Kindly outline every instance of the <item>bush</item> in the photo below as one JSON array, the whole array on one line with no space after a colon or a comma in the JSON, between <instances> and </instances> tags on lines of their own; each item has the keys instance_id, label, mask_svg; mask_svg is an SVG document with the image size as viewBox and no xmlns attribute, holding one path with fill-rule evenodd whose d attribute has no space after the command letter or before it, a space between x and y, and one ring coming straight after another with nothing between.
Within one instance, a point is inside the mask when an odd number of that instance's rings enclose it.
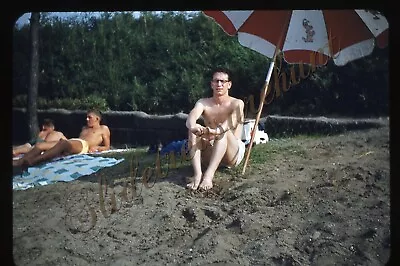
<instances>
[{"instance_id":1,"label":"bush","mask_svg":"<svg viewBox=\"0 0 400 266\"><path fill-rule=\"evenodd\" d=\"M14 97L13 96L12 103L13 107L20 107L20 108L28 106L27 105L27 95L18 95Z\"/></svg>"},{"instance_id":2,"label":"bush","mask_svg":"<svg viewBox=\"0 0 400 266\"><path fill-rule=\"evenodd\" d=\"M52 100L43 98L38 96L37 103L37 109L47 109L54 108L58 109L75 110L80 110L97 109L101 111L105 111L109 110L108 104L107 104L106 100L96 95L91 95L82 99L72 98L57 98ZM27 106L27 95L18 95L13 98L13 107L26 108Z\"/></svg>"}]
</instances>

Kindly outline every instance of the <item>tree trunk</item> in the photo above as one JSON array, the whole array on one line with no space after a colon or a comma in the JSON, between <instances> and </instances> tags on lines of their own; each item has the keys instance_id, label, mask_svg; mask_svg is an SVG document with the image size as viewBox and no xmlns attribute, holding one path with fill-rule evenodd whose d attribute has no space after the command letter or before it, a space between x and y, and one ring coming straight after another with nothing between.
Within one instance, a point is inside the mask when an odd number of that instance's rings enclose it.
<instances>
[{"instance_id":1,"label":"tree trunk","mask_svg":"<svg viewBox=\"0 0 400 266\"><path fill-rule=\"evenodd\" d=\"M30 22L31 51L31 55L30 66L31 64L30 72L30 76L27 101L28 104L27 109L28 120L28 124L30 139L35 139L39 131L37 111L38 84L39 66L39 26L40 12L32 12Z\"/></svg>"}]
</instances>

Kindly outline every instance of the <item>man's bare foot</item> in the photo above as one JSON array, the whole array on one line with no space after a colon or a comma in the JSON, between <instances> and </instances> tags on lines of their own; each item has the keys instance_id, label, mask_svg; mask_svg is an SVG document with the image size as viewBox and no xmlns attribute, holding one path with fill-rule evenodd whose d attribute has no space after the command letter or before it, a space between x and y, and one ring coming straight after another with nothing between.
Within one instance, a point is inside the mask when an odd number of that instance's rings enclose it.
<instances>
[{"instance_id":1,"label":"man's bare foot","mask_svg":"<svg viewBox=\"0 0 400 266\"><path fill-rule=\"evenodd\" d=\"M16 174L21 174L28 170L29 165L28 161L23 159L18 159L20 160L14 160L13 163L13 172Z\"/></svg>"},{"instance_id":2,"label":"man's bare foot","mask_svg":"<svg viewBox=\"0 0 400 266\"><path fill-rule=\"evenodd\" d=\"M212 188L213 186L212 182L213 176L209 177L203 177L203 179L200 185L199 186L200 189L204 190L208 190Z\"/></svg>"},{"instance_id":3,"label":"man's bare foot","mask_svg":"<svg viewBox=\"0 0 400 266\"><path fill-rule=\"evenodd\" d=\"M193 181L187 184L186 187L193 190L197 190L197 189L199 186L201 179L201 175L199 176L195 176L191 179L193 179Z\"/></svg>"}]
</instances>

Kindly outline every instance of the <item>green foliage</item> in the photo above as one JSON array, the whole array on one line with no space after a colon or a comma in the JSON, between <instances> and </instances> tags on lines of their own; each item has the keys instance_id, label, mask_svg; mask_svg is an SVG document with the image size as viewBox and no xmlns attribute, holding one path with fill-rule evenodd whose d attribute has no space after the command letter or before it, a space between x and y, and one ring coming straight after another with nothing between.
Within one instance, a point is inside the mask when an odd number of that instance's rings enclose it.
<instances>
[{"instance_id":1,"label":"green foliage","mask_svg":"<svg viewBox=\"0 0 400 266\"><path fill-rule=\"evenodd\" d=\"M39 97L37 103L39 109L45 109L56 108L72 110L80 110L97 109L103 111L109 110L106 100L98 96L94 95L89 95L88 97L80 98L60 98L50 99ZM13 98L13 106L22 108L26 107L27 103L27 95L19 95Z\"/></svg>"},{"instance_id":2,"label":"green foliage","mask_svg":"<svg viewBox=\"0 0 400 266\"><path fill-rule=\"evenodd\" d=\"M23 95L17 95L13 97L12 102L13 107L15 107L26 108L27 104L27 95L25 94Z\"/></svg>"},{"instance_id":3,"label":"green foliage","mask_svg":"<svg viewBox=\"0 0 400 266\"><path fill-rule=\"evenodd\" d=\"M157 114L168 114L180 112L189 112L199 97L210 96L210 72L216 65L228 67L232 72L233 85L230 94L243 99L253 94L258 102L271 60L239 44L237 37L228 36L213 20L205 16L200 12L188 17L178 12L168 12L158 15L152 12L142 12L141 17L133 17L131 12L105 13L99 18L87 13L81 18L62 19L50 17L42 12L40 34L38 108L46 108L59 107L68 109L79 108L86 109L90 106L106 109L127 111L136 110ZM303 115L310 114L359 114L380 115L388 113L388 49L376 49L373 54L342 67L338 67L332 64L319 68L309 77L274 99L264 110L268 113ZM23 95L27 94L29 79L29 65L30 55L29 26L14 29L13 56L13 106L23 106ZM291 65L283 64L281 71L289 72Z\"/></svg>"}]
</instances>

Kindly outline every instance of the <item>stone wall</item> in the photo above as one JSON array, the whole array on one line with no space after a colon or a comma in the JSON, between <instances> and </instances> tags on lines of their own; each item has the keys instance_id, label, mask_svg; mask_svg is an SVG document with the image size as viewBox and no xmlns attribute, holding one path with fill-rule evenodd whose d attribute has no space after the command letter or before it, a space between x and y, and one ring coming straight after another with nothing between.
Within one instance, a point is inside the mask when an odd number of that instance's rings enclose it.
<instances>
[{"instance_id":1,"label":"stone wall","mask_svg":"<svg viewBox=\"0 0 400 266\"><path fill-rule=\"evenodd\" d=\"M276 138L284 136L291 136L301 134L324 134L322 135L337 134L351 130L359 130L371 128L377 128L382 126L386 126L390 123L388 117L376 118L355 119L351 118L338 118L316 117L296 117L273 115L268 116L260 119L260 124L263 124L265 130L271 138Z\"/></svg>"},{"instance_id":2,"label":"stone wall","mask_svg":"<svg viewBox=\"0 0 400 266\"><path fill-rule=\"evenodd\" d=\"M111 143L113 147L131 147L155 144L159 142L167 144L173 141L182 140L187 138L187 131L185 123L188 114L180 113L173 115L149 115L143 112L133 111L107 111L103 113L103 123L109 126L111 133ZM350 130L364 129L388 125L389 121L388 118L368 119L344 119L320 117L292 117L271 115L260 119L260 123L268 134L270 138L274 138L299 134L335 134ZM86 111L72 111L61 109L50 109L48 110L39 110L38 113L39 124L46 118L50 118L54 120L56 124L56 128L64 133L67 138L78 137L82 128L86 123ZM14 108L13 113L12 144L20 144L29 140L26 110L21 108Z\"/></svg>"}]
</instances>

